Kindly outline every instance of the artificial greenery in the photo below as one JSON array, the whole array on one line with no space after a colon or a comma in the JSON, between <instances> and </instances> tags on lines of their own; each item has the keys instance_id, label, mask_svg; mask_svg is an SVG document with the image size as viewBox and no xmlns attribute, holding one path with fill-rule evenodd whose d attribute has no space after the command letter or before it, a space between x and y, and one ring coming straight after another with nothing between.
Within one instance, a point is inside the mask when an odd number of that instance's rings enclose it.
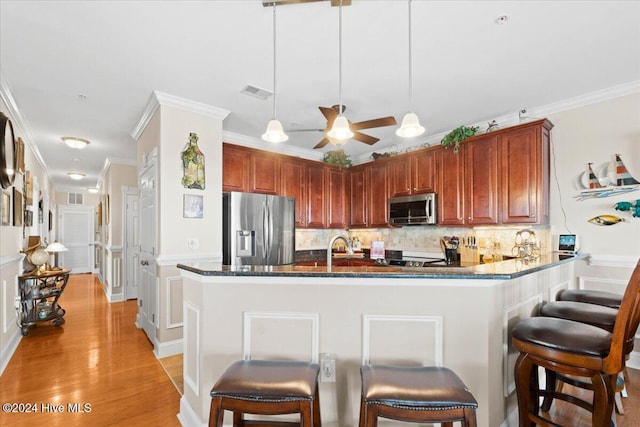
<instances>
[{"instance_id":1,"label":"artificial greenery","mask_svg":"<svg viewBox=\"0 0 640 427\"><path fill-rule=\"evenodd\" d=\"M351 167L352 163L348 155L344 154L344 150L336 150L325 153L323 160L325 163L334 164L346 167Z\"/></svg>"},{"instance_id":2,"label":"artificial greenery","mask_svg":"<svg viewBox=\"0 0 640 427\"><path fill-rule=\"evenodd\" d=\"M476 126L461 126L454 129L446 135L444 137L441 141L441 143L445 148L454 147L454 153L457 153L459 149L460 143L463 140L474 135L479 128Z\"/></svg>"}]
</instances>

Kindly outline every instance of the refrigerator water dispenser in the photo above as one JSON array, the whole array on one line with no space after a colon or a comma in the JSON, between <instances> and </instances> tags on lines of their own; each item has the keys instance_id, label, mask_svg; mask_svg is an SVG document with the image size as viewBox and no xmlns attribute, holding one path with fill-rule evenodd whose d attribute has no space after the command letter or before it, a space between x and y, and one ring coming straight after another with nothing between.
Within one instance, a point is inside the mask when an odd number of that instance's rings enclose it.
<instances>
[{"instance_id":1,"label":"refrigerator water dispenser","mask_svg":"<svg viewBox=\"0 0 640 427\"><path fill-rule=\"evenodd\" d=\"M255 256L255 231L251 230L238 230L236 237L236 249L237 251L236 256L240 257Z\"/></svg>"}]
</instances>

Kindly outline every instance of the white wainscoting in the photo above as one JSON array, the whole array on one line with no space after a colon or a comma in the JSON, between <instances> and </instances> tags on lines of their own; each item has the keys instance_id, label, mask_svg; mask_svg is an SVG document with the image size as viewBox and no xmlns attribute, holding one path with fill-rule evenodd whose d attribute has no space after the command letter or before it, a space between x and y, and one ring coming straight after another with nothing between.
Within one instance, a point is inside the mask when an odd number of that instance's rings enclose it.
<instances>
[{"instance_id":1,"label":"white wainscoting","mask_svg":"<svg viewBox=\"0 0 640 427\"><path fill-rule=\"evenodd\" d=\"M171 329L183 327L183 312L179 310L175 310L174 308L180 308L180 305L175 303L178 301L182 301L183 297L183 282L182 277L178 276L168 277L165 282L166 321L165 325L166 329Z\"/></svg>"},{"instance_id":2,"label":"white wainscoting","mask_svg":"<svg viewBox=\"0 0 640 427\"><path fill-rule=\"evenodd\" d=\"M566 281L559 283L556 285L550 287L548 291L548 301L556 301L556 295L557 295L559 291L569 289L571 288L571 282L569 281Z\"/></svg>"},{"instance_id":3,"label":"white wainscoting","mask_svg":"<svg viewBox=\"0 0 640 427\"><path fill-rule=\"evenodd\" d=\"M503 376L504 380L503 389L504 396L507 397L515 391L515 387L514 369L516 360L519 355L519 351L512 347L510 336L513 328L521 319L532 317L532 314L543 301L543 293L538 293L505 309L503 315L503 363L504 371Z\"/></svg>"},{"instance_id":4,"label":"white wainscoting","mask_svg":"<svg viewBox=\"0 0 640 427\"><path fill-rule=\"evenodd\" d=\"M284 357L299 360L308 360L318 364L319 354L319 313L271 312L245 312L243 318L243 360L258 359L275 359ZM282 352L282 348L274 343L286 343L286 354Z\"/></svg>"},{"instance_id":5,"label":"white wainscoting","mask_svg":"<svg viewBox=\"0 0 640 427\"><path fill-rule=\"evenodd\" d=\"M393 364L399 360L403 363L414 362L418 365L429 366L443 366L443 316L393 315L383 315L363 314L362 319L363 324L362 351L362 364L376 363L385 364ZM413 351L409 354L402 350L415 349L415 341L423 341L421 346L423 350L420 355Z\"/></svg>"},{"instance_id":6,"label":"white wainscoting","mask_svg":"<svg viewBox=\"0 0 640 427\"><path fill-rule=\"evenodd\" d=\"M185 348L183 363L184 382L192 391L197 396L199 396L200 370L198 359L200 352L200 309L186 300L183 305L185 329L184 330L184 344Z\"/></svg>"}]
</instances>

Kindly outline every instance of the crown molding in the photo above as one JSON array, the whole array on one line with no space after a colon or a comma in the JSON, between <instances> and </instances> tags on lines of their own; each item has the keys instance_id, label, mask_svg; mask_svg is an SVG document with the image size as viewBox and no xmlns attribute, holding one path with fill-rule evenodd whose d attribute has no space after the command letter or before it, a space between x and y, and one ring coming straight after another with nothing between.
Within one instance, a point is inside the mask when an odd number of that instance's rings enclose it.
<instances>
[{"instance_id":1,"label":"crown molding","mask_svg":"<svg viewBox=\"0 0 640 427\"><path fill-rule=\"evenodd\" d=\"M294 157L299 157L311 160L321 161L324 155L324 153L293 146L293 145L285 143L268 143L259 138L254 137L227 131L223 131L223 141L226 142L239 145L246 147L287 155Z\"/></svg>"},{"instance_id":2,"label":"crown molding","mask_svg":"<svg viewBox=\"0 0 640 427\"><path fill-rule=\"evenodd\" d=\"M18 135L30 149L50 183L53 184L49 170L36 144L34 143L29 131L30 127L26 118L22 115L10 89L10 86L3 73L0 70L0 98L6 106L14 127Z\"/></svg>"},{"instance_id":3,"label":"crown molding","mask_svg":"<svg viewBox=\"0 0 640 427\"><path fill-rule=\"evenodd\" d=\"M171 95L157 91L153 91L143 113L143 115L134 129L130 134L135 141L138 141L144 130L160 105L175 108L213 118L223 120L231 113L227 110L202 103Z\"/></svg>"}]
</instances>

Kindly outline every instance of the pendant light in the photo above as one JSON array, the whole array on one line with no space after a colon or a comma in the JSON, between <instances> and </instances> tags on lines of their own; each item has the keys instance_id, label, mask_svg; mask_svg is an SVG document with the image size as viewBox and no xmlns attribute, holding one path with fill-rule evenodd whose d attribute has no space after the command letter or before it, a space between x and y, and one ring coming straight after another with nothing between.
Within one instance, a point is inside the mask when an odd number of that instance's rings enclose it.
<instances>
[{"instance_id":1,"label":"pendant light","mask_svg":"<svg viewBox=\"0 0 640 427\"><path fill-rule=\"evenodd\" d=\"M340 0L339 9L339 106L338 115L335 119L331 128L327 133L327 137L332 145L344 145L346 141L354 136L353 132L350 130L348 121L342 113L343 112L342 97L342 0Z\"/></svg>"},{"instance_id":2,"label":"pendant light","mask_svg":"<svg viewBox=\"0 0 640 427\"><path fill-rule=\"evenodd\" d=\"M269 122L266 130L262 137L263 140L274 143L286 142L289 138L284 132L281 122L277 120L276 109L276 6L274 2L273 9L273 92L273 119Z\"/></svg>"},{"instance_id":3,"label":"pendant light","mask_svg":"<svg viewBox=\"0 0 640 427\"><path fill-rule=\"evenodd\" d=\"M409 67L408 65L409 73L409 112L403 118L401 125L401 127L396 130L396 135L403 137L413 137L418 136L425 132L425 128L419 124L419 120L416 114L412 112L412 56L411 17L411 0L408 0L408 27Z\"/></svg>"}]
</instances>

